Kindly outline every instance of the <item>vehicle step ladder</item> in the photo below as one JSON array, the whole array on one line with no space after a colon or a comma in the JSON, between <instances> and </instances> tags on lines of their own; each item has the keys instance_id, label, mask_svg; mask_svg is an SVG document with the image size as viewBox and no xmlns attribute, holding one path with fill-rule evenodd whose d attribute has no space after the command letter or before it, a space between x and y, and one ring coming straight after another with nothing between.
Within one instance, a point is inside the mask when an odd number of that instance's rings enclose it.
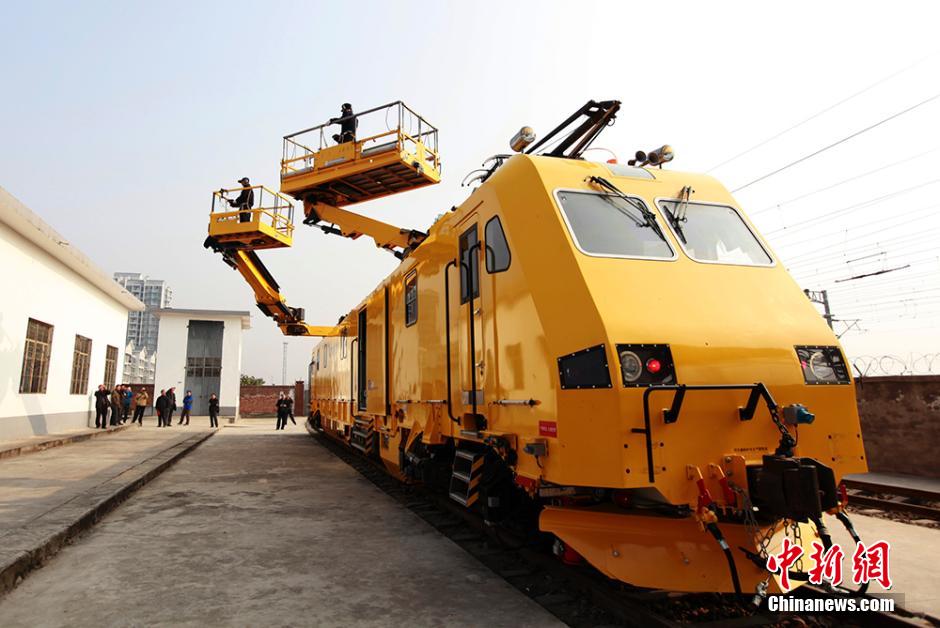
<instances>
[{"instance_id":1,"label":"vehicle step ladder","mask_svg":"<svg viewBox=\"0 0 940 628\"><path fill-rule=\"evenodd\" d=\"M350 429L350 445L354 448L366 455L370 455L374 452L375 446L375 432L370 422L364 426L361 422L357 420L355 425Z\"/></svg>"},{"instance_id":2,"label":"vehicle step ladder","mask_svg":"<svg viewBox=\"0 0 940 628\"><path fill-rule=\"evenodd\" d=\"M477 500L480 480L482 476L484 457L482 453L464 449L458 449L455 453L449 490L450 498L468 508Z\"/></svg>"}]
</instances>

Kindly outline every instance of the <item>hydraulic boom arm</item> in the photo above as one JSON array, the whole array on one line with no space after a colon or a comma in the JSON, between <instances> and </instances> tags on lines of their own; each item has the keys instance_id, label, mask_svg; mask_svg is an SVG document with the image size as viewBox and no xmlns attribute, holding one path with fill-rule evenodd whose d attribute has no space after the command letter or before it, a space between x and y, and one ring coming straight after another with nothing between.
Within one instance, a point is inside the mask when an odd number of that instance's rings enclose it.
<instances>
[{"instance_id":1,"label":"hydraulic boom arm","mask_svg":"<svg viewBox=\"0 0 940 628\"><path fill-rule=\"evenodd\" d=\"M420 231L400 228L329 204L304 200L305 224L331 223L329 225L319 224L320 229L327 233L355 239L362 235L367 235L375 241L376 246L390 251L399 258L414 248L426 238L427 234Z\"/></svg>"},{"instance_id":2,"label":"hydraulic boom arm","mask_svg":"<svg viewBox=\"0 0 940 628\"><path fill-rule=\"evenodd\" d=\"M274 319L283 333L292 336L312 336L321 337L338 336L342 334L341 326L314 326L304 322L305 313L303 308L290 307L281 293L279 285L254 251L242 249L225 249L214 246L212 242L207 241L207 245L211 246L221 253L225 262L240 273L254 292L258 308L266 315Z\"/></svg>"}]
</instances>

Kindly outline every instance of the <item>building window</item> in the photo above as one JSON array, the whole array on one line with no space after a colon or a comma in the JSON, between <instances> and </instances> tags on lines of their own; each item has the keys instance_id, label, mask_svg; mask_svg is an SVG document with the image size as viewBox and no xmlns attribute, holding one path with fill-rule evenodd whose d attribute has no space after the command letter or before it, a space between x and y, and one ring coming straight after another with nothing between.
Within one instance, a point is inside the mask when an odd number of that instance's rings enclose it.
<instances>
[{"instance_id":1,"label":"building window","mask_svg":"<svg viewBox=\"0 0 940 628\"><path fill-rule=\"evenodd\" d=\"M197 357L187 357L186 374L189 377L220 377L221 369L221 358Z\"/></svg>"},{"instance_id":2,"label":"building window","mask_svg":"<svg viewBox=\"0 0 940 628\"><path fill-rule=\"evenodd\" d=\"M116 382L116 378L118 354L118 348L109 345L106 348L105 369L104 378L104 385L109 389L113 388Z\"/></svg>"},{"instance_id":3,"label":"building window","mask_svg":"<svg viewBox=\"0 0 940 628\"><path fill-rule=\"evenodd\" d=\"M404 301L405 299L405 320L406 326L412 325L417 321L418 313L418 299L417 276L417 271L414 271L406 277L405 282Z\"/></svg>"},{"instance_id":4,"label":"building window","mask_svg":"<svg viewBox=\"0 0 940 628\"><path fill-rule=\"evenodd\" d=\"M92 340L76 334L75 340L71 381L70 390L70 394L87 394L88 386L90 359L92 344Z\"/></svg>"},{"instance_id":5,"label":"building window","mask_svg":"<svg viewBox=\"0 0 940 628\"><path fill-rule=\"evenodd\" d=\"M511 256L507 241L499 218L495 216L487 222L485 228L485 256L487 272L492 273L503 272L509 268L511 260Z\"/></svg>"},{"instance_id":6,"label":"building window","mask_svg":"<svg viewBox=\"0 0 940 628\"><path fill-rule=\"evenodd\" d=\"M53 333L53 326L30 318L28 322L19 393L37 393L44 394L46 391Z\"/></svg>"}]
</instances>

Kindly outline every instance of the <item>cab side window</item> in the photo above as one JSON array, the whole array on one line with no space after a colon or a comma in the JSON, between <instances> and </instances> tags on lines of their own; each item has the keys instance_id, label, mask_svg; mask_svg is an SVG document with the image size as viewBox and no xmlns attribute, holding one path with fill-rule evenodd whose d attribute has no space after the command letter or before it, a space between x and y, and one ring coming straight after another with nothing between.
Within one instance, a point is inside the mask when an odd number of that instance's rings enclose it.
<instances>
[{"instance_id":1,"label":"cab side window","mask_svg":"<svg viewBox=\"0 0 940 628\"><path fill-rule=\"evenodd\" d=\"M465 303L471 299L471 294L474 299L479 298L479 258L476 250L479 246L479 242L476 223L461 235L459 241L461 292L461 304Z\"/></svg>"},{"instance_id":2,"label":"cab side window","mask_svg":"<svg viewBox=\"0 0 940 628\"><path fill-rule=\"evenodd\" d=\"M505 271L509 268L511 261L511 255L505 235L500 220L498 216L495 216L486 223L485 230L485 251L486 269L488 273L496 273Z\"/></svg>"},{"instance_id":3,"label":"cab side window","mask_svg":"<svg viewBox=\"0 0 940 628\"><path fill-rule=\"evenodd\" d=\"M405 302L405 322L406 326L411 326L417 321L418 313L418 300L417 277L417 271L414 271L406 277L405 282L404 298Z\"/></svg>"}]
</instances>

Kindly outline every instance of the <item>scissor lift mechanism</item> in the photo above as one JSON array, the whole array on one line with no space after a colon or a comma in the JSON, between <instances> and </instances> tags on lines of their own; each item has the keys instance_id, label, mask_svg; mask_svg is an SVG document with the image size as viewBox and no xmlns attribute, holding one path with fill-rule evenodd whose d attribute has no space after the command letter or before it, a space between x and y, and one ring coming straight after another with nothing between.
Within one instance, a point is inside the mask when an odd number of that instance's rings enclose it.
<instances>
[{"instance_id":1,"label":"scissor lift mechanism","mask_svg":"<svg viewBox=\"0 0 940 628\"><path fill-rule=\"evenodd\" d=\"M257 255L257 250L290 247L293 243L293 204L288 196L303 202L306 224L317 224L324 232L355 239L363 235L373 238L377 246L401 258L420 244L427 236L421 231L400 228L342 208L346 206L438 183L441 169L437 146L437 130L400 101L351 116L359 121L385 122L386 129L359 140L330 145L326 137L327 128L343 120L335 120L286 136L281 163L281 193L260 186L251 188L258 199L257 206L249 208L230 207L228 195L241 192L243 188L216 191L213 195L208 234L204 245L221 254L225 262L241 274L254 292L259 309L274 320L286 336L337 336L352 331L346 326L317 326L306 324L304 309L288 306L278 284Z\"/></svg>"}]
</instances>

